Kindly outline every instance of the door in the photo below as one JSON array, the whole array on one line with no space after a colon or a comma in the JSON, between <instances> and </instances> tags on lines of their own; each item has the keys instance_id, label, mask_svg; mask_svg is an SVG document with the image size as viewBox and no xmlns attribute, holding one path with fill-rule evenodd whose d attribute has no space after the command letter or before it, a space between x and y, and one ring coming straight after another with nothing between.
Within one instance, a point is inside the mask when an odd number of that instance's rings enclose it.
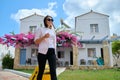
<instances>
[{"instance_id":1,"label":"door","mask_svg":"<svg viewBox=\"0 0 120 80\"><path fill-rule=\"evenodd\" d=\"M104 60L103 48L101 48L101 58L103 58Z\"/></svg>"},{"instance_id":2,"label":"door","mask_svg":"<svg viewBox=\"0 0 120 80\"><path fill-rule=\"evenodd\" d=\"M70 65L73 65L73 51L70 51Z\"/></svg>"},{"instance_id":3,"label":"door","mask_svg":"<svg viewBox=\"0 0 120 80\"><path fill-rule=\"evenodd\" d=\"M20 63L21 65L25 65L26 63L26 49L20 49Z\"/></svg>"}]
</instances>

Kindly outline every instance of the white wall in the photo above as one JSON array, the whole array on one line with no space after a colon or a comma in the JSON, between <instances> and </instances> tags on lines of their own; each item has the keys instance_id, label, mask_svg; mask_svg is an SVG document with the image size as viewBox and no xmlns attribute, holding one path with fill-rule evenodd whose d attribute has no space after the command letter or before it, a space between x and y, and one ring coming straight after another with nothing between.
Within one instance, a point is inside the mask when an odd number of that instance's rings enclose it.
<instances>
[{"instance_id":1,"label":"white wall","mask_svg":"<svg viewBox=\"0 0 120 80\"><path fill-rule=\"evenodd\" d=\"M15 48L11 46L9 47L6 46L8 45L4 45L0 44L0 68L2 65L2 59L9 51L10 53L10 54L14 59L14 56Z\"/></svg>"},{"instance_id":2,"label":"white wall","mask_svg":"<svg viewBox=\"0 0 120 80\"><path fill-rule=\"evenodd\" d=\"M45 17L42 16L34 15L32 16L31 16L21 20L20 27L20 33L28 33L29 31L29 27L31 26L43 27L44 26L43 23L43 18ZM41 25L42 25L43 26L41 26Z\"/></svg>"},{"instance_id":3,"label":"white wall","mask_svg":"<svg viewBox=\"0 0 120 80\"><path fill-rule=\"evenodd\" d=\"M14 56L14 54L15 48L11 46L9 47L6 46L8 45L4 45L0 44L0 61L4 55L5 56L9 51L10 53L10 54L13 58Z\"/></svg>"},{"instance_id":4,"label":"white wall","mask_svg":"<svg viewBox=\"0 0 120 80\"><path fill-rule=\"evenodd\" d=\"M81 16L76 17L76 31L83 32L83 39L89 39L93 36L95 35L95 39L100 39L107 35L110 37L109 23L108 16L100 15L101 14L96 14L91 12L91 13ZM90 32L90 24L98 24L99 29L99 33L93 33L95 34L91 33Z\"/></svg>"},{"instance_id":5,"label":"white wall","mask_svg":"<svg viewBox=\"0 0 120 80\"><path fill-rule=\"evenodd\" d=\"M101 57L101 52L102 44L87 44L86 43L85 48L79 48L78 62L80 66L80 61L81 59L85 59L87 63L88 60L96 60L98 58L94 58L88 57L88 53L87 49L90 48L95 48L96 50L96 57Z\"/></svg>"},{"instance_id":6,"label":"white wall","mask_svg":"<svg viewBox=\"0 0 120 80\"><path fill-rule=\"evenodd\" d=\"M72 51L72 48L62 47L56 50L59 51L64 51L64 58L61 58L58 60L63 62L63 66L67 60L68 61L70 65L70 51Z\"/></svg>"}]
</instances>

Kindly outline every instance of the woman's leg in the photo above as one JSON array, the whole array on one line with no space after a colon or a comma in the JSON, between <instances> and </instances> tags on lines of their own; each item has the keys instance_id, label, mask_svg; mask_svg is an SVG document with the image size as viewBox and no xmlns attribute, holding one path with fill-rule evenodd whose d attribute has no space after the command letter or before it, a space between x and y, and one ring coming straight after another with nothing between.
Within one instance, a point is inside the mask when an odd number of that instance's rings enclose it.
<instances>
[{"instance_id":1,"label":"woman's leg","mask_svg":"<svg viewBox=\"0 0 120 80\"><path fill-rule=\"evenodd\" d=\"M56 69L56 59L55 50L51 48L49 50L48 48L47 56L50 68L51 80L57 80Z\"/></svg>"},{"instance_id":2,"label":"woman's leg","mask_svg":"<svg viewBox=\"0 0 120 80\"><path fill-rule=\"evenodd\" d=\"M42 80L42 77L44 72L46 61L46 55L39 53L38 54L38 58L37 56L38 60L39 72L38 73L37 80Z\"/></svg>"}]
</instances>

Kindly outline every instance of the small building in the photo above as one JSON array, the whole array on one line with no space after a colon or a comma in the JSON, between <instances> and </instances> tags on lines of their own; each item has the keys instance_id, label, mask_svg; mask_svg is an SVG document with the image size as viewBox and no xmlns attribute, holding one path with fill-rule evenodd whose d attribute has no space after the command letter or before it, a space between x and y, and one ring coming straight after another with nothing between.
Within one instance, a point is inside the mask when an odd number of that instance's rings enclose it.
<instances>
[{"instance_id":1,"label":"small building","mask_svg":"<svg viewBox=\"0 0 120 80\"><path fill-rule=\"evenodd\" d=\"M37 53L37 47L34 45L30 45L32 46L17 48L15 50L15 54L14 67L15 69L24 68L34 68L37 64L37 55L36 57ZM27 33L32 32L34 35L36 28L41 27L43 27L44 24L43 23L44 16L39 15L35 13L34 14L24 18L20 19L20 33L29 34Z\"/></svg>"},{"instance_id":2,"label":"small building","mask_svg":"<svg viewBox=\"0 0 120 80\"><path fill-rule=\"evenodd\" d=\"M104 63L103 65L111 67L113 67L113 63L111 47L111 42L108 41L112 38L110 37L109 20L109 16L107 15L96 12L95 12L91 10L90 12L75 17L75 30L76 32L80 32L81 34L80 38L79 36L80 41L83 45L83 47L79 48L78 49L78 65L90 66L93 65L102 65L100 64L96 61L96 60L100 58L103 59Z\"/></svg>"}]
</instances>

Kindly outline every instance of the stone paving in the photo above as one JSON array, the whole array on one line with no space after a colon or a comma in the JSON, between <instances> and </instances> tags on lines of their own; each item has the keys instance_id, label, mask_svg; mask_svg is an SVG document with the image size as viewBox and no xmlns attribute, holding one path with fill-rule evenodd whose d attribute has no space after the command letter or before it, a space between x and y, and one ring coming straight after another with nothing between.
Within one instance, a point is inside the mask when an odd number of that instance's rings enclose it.
<instances>
[{"instance_id":1,"label":"stone paving","mask_svg":"<svg viewBox=\"0 0 120 80\"><path fill-rule=\"evenodd\" d=\"M15 74L10 72L4 71L0 71L0 80L29 80L29 79Z\"/></svg>"},{"instance_id":2,"label":"stone paving","mask_svg":"<svg viewBox=\"0 0 120 80\"><path fill-rule=\"evenodd\" d=\"M0 70L0 80L29 80L28 75L24 74L20 72L18 72L11 70ZM57 75L58 75L63 72L66 68L57 68ZM19 75L24 75L24 76L25 77L21 76ZM27 76L26 78L25 75ZM30 75L29 76L30 78Z\"/></svg>"}]
</instances>

